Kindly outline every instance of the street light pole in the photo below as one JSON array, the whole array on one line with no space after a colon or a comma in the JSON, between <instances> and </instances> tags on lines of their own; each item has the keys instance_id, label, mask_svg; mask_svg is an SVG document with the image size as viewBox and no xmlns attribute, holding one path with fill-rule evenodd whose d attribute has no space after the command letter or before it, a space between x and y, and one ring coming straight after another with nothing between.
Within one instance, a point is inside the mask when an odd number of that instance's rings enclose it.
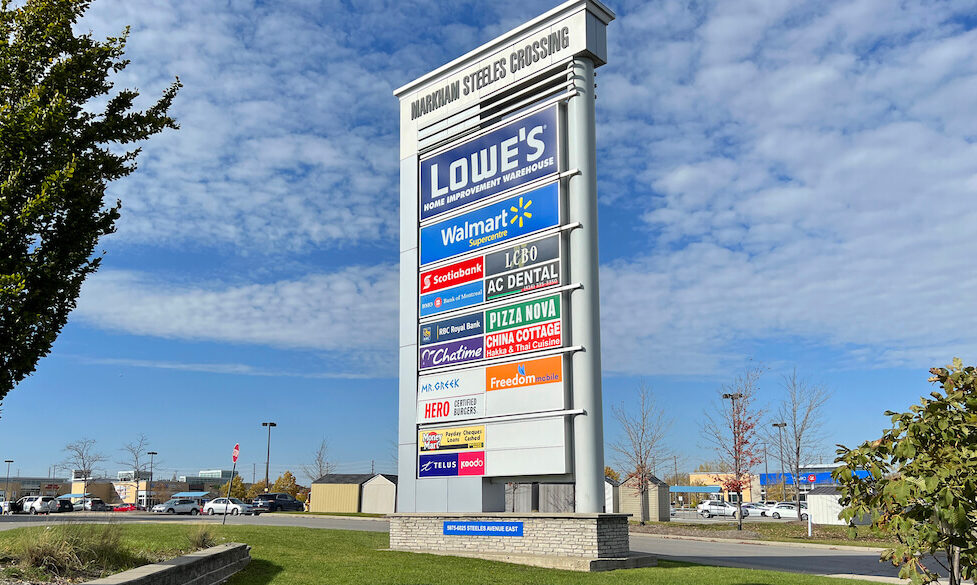
<instances>
[{"instance_id":1,"label":"street light pole","mask_svg":"<svg viewBox=\"0 0 977 585\"><path fill-rule=\"evenodd\" d=\"M272 422L263 422L260 424L264 427L268 427L267 452L266 459L266 469L265 484L264 491L267 493L269 490L269 482L270 448L270 442L271 428L277 426L276 422Z\"/></svg>"},{"instance_id":2,"label":"street light pole","mask_svg":"<svg viewBox=\"0 0 977 585\"><path fill-rule=\"evenodd\" d=\"M153 468L154 457L159 454L155 451L151 451L147 453L151 458L151 462L150 475L147 493L146 502L146 507L149 511L152 498ZM138 501L138 479L137 481L137 503Z\"/></svg>"},{"instance_id":3,"label":"street light pole","mask_svg":"<svg viewBox=\"0 0 977 585\"><path fill-rule=\"evenodd\" d=\"M740 463L741 465L741 456L739 452L740 448L741 431L740 427L741 419L737 410L737 406L736 401L743 398L745 394L739 393L724 393L721 398L731 400L732 410L733 443L734 463L734 478L737 488L737 529L742 531L742 485Z\"/></svg>"},{"instance_id":4,"label":"street light pole","mask_svg":"<svg viewBox=\"0 0 977 585\"><path fill-rule=\"evenodd\" d=\"M778 429L779 448L780 454L781 470L782 498L786 499L786 490L784 466L783 451L783 442L782 437L783 429L787 426L787 422L772 423L772 426ZM794 478L796 488L797 478Z\"/></svg>"},{"instance_id":5,"label":"street light pole","mask_svg":"<svg viewBox=\"0 0 977 585\"><path fill-rule=\"evenodd\" d=\"M11 503L9 491L9 484L10 464L15 461L9 459L4 461L7 465L6 482L5 489L4 498L7 503L6 510L7 508L8 513L11 512Z\"/></svg>"}]
</instances>

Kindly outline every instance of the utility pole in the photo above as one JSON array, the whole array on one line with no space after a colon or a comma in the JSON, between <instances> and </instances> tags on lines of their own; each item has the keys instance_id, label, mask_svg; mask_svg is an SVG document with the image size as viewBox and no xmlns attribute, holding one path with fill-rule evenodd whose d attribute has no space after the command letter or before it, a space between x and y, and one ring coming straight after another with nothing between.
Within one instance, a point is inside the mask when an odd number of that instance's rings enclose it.
<instances>
[{"instance_id":1,"label":"utility pole","mask_svg":"<svg viewBox=\"0 0 977 585\"><path fill-rule=\"evenodd\" d=\"M740 413L738 413L736 401L743 398L745 394L739 393L724 393L721 398L731 400L732 408L732 424L734 453L739 453L741 429L740 430L741 418ZM742 458L738 455L734 455L734 477L737 487L737 529L742 531L742 492L741 471L740 467Z\"/></svg>"},{"instance_id":2,"label":"utility pole","mask_svg":"<svg viewBox=\"0 0 977 585\"><path fill-rule=\"evenodd\" d=\"M256 463L253 463L253 469L252 480L252 484L254 484L256 479Z\"/></svg>"},{"instance_id":3,"label":"utility pole","mask_svg":"<svg viewBox=\"0 0 977 585\"><path fill-rule=\"evenodd\" d=\"M783 429L787 426L786 422L772 423L772 426L778 429L779 447L780 452L781 472L782 494L782 498L786 501L786 487L784 470L783 447L783 441L782 437ZM797 478L794 479L796 485Z\"/></svg>"},{"instance_id":4,"label":"utility pole","mask_svg":"<svg viewBox=\"0 0 977 585\"><path fill-rule=\"evenodd\" d=\"M6 510L9 513L13 513L10 507L12 503L9 492L9 487L10 465L14 461L9 459L4 461L7 465L6 484L4 494L4 499L7 503Z\"/></svg>"},{"instance_id":5,"label":"utility pole","mask_svg":"<svg viewBox=\"0 0 977 585\"><path fill-rule=\"evenodd\" d=\"M154 457L159 454L155 451L151 451L147 453L151 458L151 462L150 475L147 493L146 502L146 509L148 510L151 508L152 496L153 469L154 461ZM137 479L137 490L136 501L138 505L138 477Z\"/></svg>"},{"instance_id":6,"label":"utility pole","mask_svg":"<svg viewBox=\"0 0 977 585\"><path fill-rule=\"evenodd\" d=\"M269 422L263 422L260 424L264 427L268 427L267 454L266 457L266 471L264 491L269 493L269 486L270 482L269 477L270 455L270 441L271 429L278 425L274 422Z\"/></svg>"}]
</instances>

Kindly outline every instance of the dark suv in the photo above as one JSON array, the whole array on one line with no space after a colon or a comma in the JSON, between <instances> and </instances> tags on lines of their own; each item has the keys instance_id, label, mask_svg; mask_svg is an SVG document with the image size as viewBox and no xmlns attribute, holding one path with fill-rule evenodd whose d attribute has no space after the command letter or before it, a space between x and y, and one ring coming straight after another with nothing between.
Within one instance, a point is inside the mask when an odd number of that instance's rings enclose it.
<instances>
[{"instance_id":1,"label":"dark suv","mask_svg":"<svg viewBox=\"0 0 977 585\"><path fill-rule=\"evenodd\" d=\"M295 510L293 511L304 511L304 504L287 493L268 493L256 496L252 501L252 505L255 510L267 511L270 512Z\"/></svg>"}]
</instances>

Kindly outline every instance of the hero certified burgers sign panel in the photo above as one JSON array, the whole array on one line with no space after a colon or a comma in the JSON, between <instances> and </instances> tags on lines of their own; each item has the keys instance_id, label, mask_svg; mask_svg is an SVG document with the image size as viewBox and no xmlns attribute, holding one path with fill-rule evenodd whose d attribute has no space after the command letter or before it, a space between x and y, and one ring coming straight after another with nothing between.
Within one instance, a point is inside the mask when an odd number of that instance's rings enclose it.
<instances>
[{"instance_id":1,"label":"hero certified burgers sign panel","mask_svg":"<svg viewBox=\"0 0 977 585\"><path fill-rule=\"evenodd\" d=\"M557 183L551 183L532 190L421 229L420 234L420 261L422 265L447 259L482 248L560 225L560 211L559 188Z\"/></svg>"},{"instance_id":2,"label":"hero certified burgers sign panel","mask_svg":"<svg viewBox=\"0 0 977 585\"><path fill-rule=\"evenodd\" d=\"M515 121L421 162L420 177L421 181L420 216L422 220L427 219L469 203L474 202L556 172L558 168L557 146L558 142L557 107L553 106Z\"/></svg>"}]
</instances>

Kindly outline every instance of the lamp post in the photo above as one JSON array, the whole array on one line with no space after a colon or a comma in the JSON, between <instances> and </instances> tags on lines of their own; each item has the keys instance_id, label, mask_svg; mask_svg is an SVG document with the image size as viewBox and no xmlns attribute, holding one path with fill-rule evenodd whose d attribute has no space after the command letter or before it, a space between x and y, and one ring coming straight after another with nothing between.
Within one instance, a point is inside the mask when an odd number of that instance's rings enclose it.
<instances>
[{"instance_id":1,"label":"lamp post","mask_svg":"<svg viewBox=\"0 0 977 585\"><path fill-rule=\"evenodd\" d=\"M9 491L9 486L10 464L15 461L9 459L4 461L7 465L6 482L5 489L4 498L7 503L6 509L9 513L10 509L11 503Z\"/></svg>"},{"instance_id":2,"label":"lamp post","mask_svg":"<svg viewBox=\"0 0 977 585\"><path fill-rule=\"evenodd\" d=\"M146 509L149 510L151 505L152 497L153 468L154 458L158 453L154 451L151 451L147 453L151 458L150 476L148 486L146 500ZM137 480L137 503L138 501L138 478Z\"/></svg>"},{"instance_id":3,"label":"lamp post","mask_svg":"<svg viewBox=\"0 0 977 585\"><path fill-rule=\"evenodd\" d=\"M783 429L787 426L787 422L778 422L771 425L778 429L779 449L780 453L781 471L782 497L786 500L786 491L784 467L783 450L783 442L782 437ZM797 479L795 478L795 488Z\"/></svg>"},{"instance_id":4,"label":"lamp post","mask_svg":"<svg viewBox=\"0 0 977 585\"><path fill-rule=\"evenodd\" d=\"M737 529L742 531L742 492L741 471L740 466L741 456L739 455L741 435L741 431L740 427L741 419L737 411L736 401L743 398L745 394L739 393L723 393L722 398L731 400L732 410L732 420L734 464L734 478L737 488Z\"/></svg>"},{"instance_id":5,"label":"lamp post","mask_svg":"<svg viewBox=\"0 0 977 585\"><path fill-rule=\"evenodd\" d=\"M271 429L278 425L274 422L269 422L263 422L260 424L264 427L268 427L267 452L266 459L266 471L264 491L267 493L269 490L269 475L270 453L270 441Z\"/></svg>"}]
</instances>

